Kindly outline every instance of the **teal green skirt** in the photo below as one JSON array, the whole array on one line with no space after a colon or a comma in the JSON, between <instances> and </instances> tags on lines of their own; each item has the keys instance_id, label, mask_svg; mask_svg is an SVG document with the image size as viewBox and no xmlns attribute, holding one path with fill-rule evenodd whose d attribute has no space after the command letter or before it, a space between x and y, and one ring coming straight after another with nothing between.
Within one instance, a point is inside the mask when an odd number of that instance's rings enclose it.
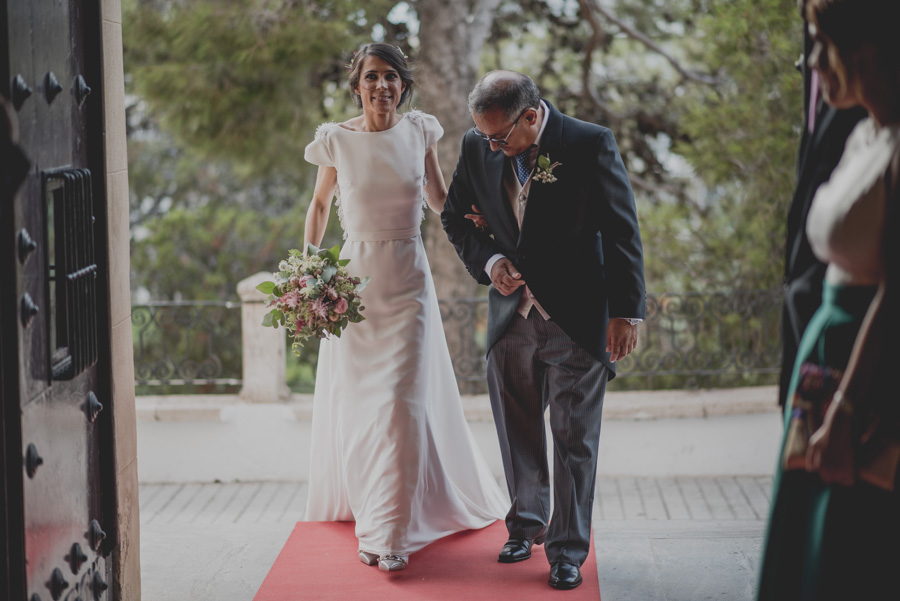
<instances>
[{"instance_id":1,"label":"teal green skirt","mask_svg":"<svg viewBox=\"0 0 900 601\"><path fill-rule=\"evenodd\" d=\"M758 595L760 601L784 600L805 601L900 599L900 504L897 493L889 493L861 481L851 487L824 484L816 475L800 470L781 471L780 454L774 481L768 528L763 552ZM800 343L785 412L785 432L791 415L791 402L798 383L800 366L807 361L842 371L846 368L859 328L874 295L876 287L838 287L825 282L823 303L812 319Z\"/></svg>"}]
</instances>

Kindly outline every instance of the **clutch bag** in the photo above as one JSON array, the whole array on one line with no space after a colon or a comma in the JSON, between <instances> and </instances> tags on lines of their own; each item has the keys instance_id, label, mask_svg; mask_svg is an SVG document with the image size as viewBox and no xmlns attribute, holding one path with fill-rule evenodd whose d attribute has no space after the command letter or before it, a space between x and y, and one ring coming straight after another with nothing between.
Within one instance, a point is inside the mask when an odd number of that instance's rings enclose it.
<instances>
[{"instance_id":1,"label":"clutch bag","mask_svg":"<svg viewBox=\"0 0 900 601\"><path fill-rule=\"evenodd\" d=\"M840 384L844 371L808 362L801 364L798 383L792 400L791 411L782 458L782 471L806 470L806 458L810 437L822 424L829 405ZM900 440L886 432L879 416L871 413L863 416L858 431L862 431L855 441L855 448L846 450L854 453L857 478L889 492L894 491L900 460Z\"/></svg>"},{"instance_id":2,"label":"clutch bag","mask_svg":"<svg viewBox=\"0 0 900 601\"><path fill-rule=\"evenodd\" d=\"M822 424L828 404L839 385L844 371L805 361L799 368L799 380L792 399L791 412L782 459L782 469L786 471L800 469L805 471L807 451L810 437Z\"/></svg>"}]
</instances>

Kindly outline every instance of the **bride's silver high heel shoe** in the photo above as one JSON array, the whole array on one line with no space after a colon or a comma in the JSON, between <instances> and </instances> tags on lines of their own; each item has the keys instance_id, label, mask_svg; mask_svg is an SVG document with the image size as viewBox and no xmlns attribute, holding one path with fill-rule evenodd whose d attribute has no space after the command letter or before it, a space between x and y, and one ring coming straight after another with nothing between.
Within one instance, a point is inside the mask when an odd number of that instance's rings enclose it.
<instances>
[{"instance_id":1,"label":"bride's silver high heel shoe","mask_svg":"<svg viewBox=\"0 0 900 601\"><path fill-rule=\"evenodd\" d=\"M371 553L360 550L358 550L358 556L360 561L366 565L369 566L375 565L379 560L379 555L375 553Z\"/></svg>"},{"instance_id":2,"label":"bride's silver high heel shoe","mask_svg":"<svg viewBox=\"0 0 900 601\"><path fill-rule=\"evenodd\" d=\"M388 555L378 557L378 566L381 571L397 571L405 569L408 564L408 556Z\"/></svg>"}]
</instances>

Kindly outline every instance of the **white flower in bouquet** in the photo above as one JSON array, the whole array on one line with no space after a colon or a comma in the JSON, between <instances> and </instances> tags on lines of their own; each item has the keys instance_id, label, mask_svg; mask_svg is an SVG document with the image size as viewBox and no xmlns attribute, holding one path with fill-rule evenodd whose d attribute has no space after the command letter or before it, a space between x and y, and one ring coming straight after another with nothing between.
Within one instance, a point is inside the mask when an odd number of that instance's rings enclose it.
<instances>
[{"instance_id":1,"label":"white flower in bouquet","mask_svg":"<svg viewBox=\"0 0 900 601\"><path fill-rule=\"evenodd\" d=\"M273 274L275 281L264 282L256 288L262 292L269 295L266 302L272 309L265 315L262 326L271 327L284 326L293 338L292 348L297 355L305 340L312 338L322 338L333 334L338 337L349 324L364 320L361 293L370 278L351 277L347 269L348 259L339 259L340 248L322 249L308 244L308 254L295 249L290 250L287 258L279 262L278 271Z\"/></svg>"}]
</instances>

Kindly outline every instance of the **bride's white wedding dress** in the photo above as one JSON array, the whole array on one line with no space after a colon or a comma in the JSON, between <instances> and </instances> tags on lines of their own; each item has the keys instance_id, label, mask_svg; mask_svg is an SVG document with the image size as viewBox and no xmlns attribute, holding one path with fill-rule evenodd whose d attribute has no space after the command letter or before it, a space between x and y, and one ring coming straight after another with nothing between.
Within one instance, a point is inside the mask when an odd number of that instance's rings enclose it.
<instances>
[{"instance_id":1,"label":"bride's white wedding dress","mask_svg":"<svg viewBox=\"0 0 900 601\"><path fill-rule=\"evenodd\" d=\"M377 554L407 555L450 533L486 526L505 514L509 502L490 473L465 420L441 322L435 291L420 233L424 204L425 150L444 134L436 118L418 111L407 112L392 129L379 132L355 132L332 122L320 126L304 154L308 163L336 167L338 182L338 211L346 239L340 257L350 259L349 270L355 276L372 276L362 295L365 321L349 326L341 337L321 341L314 404L309 497L306 520L320 521L355 520L360 550Z\"/></svg>"}]
</instances>

